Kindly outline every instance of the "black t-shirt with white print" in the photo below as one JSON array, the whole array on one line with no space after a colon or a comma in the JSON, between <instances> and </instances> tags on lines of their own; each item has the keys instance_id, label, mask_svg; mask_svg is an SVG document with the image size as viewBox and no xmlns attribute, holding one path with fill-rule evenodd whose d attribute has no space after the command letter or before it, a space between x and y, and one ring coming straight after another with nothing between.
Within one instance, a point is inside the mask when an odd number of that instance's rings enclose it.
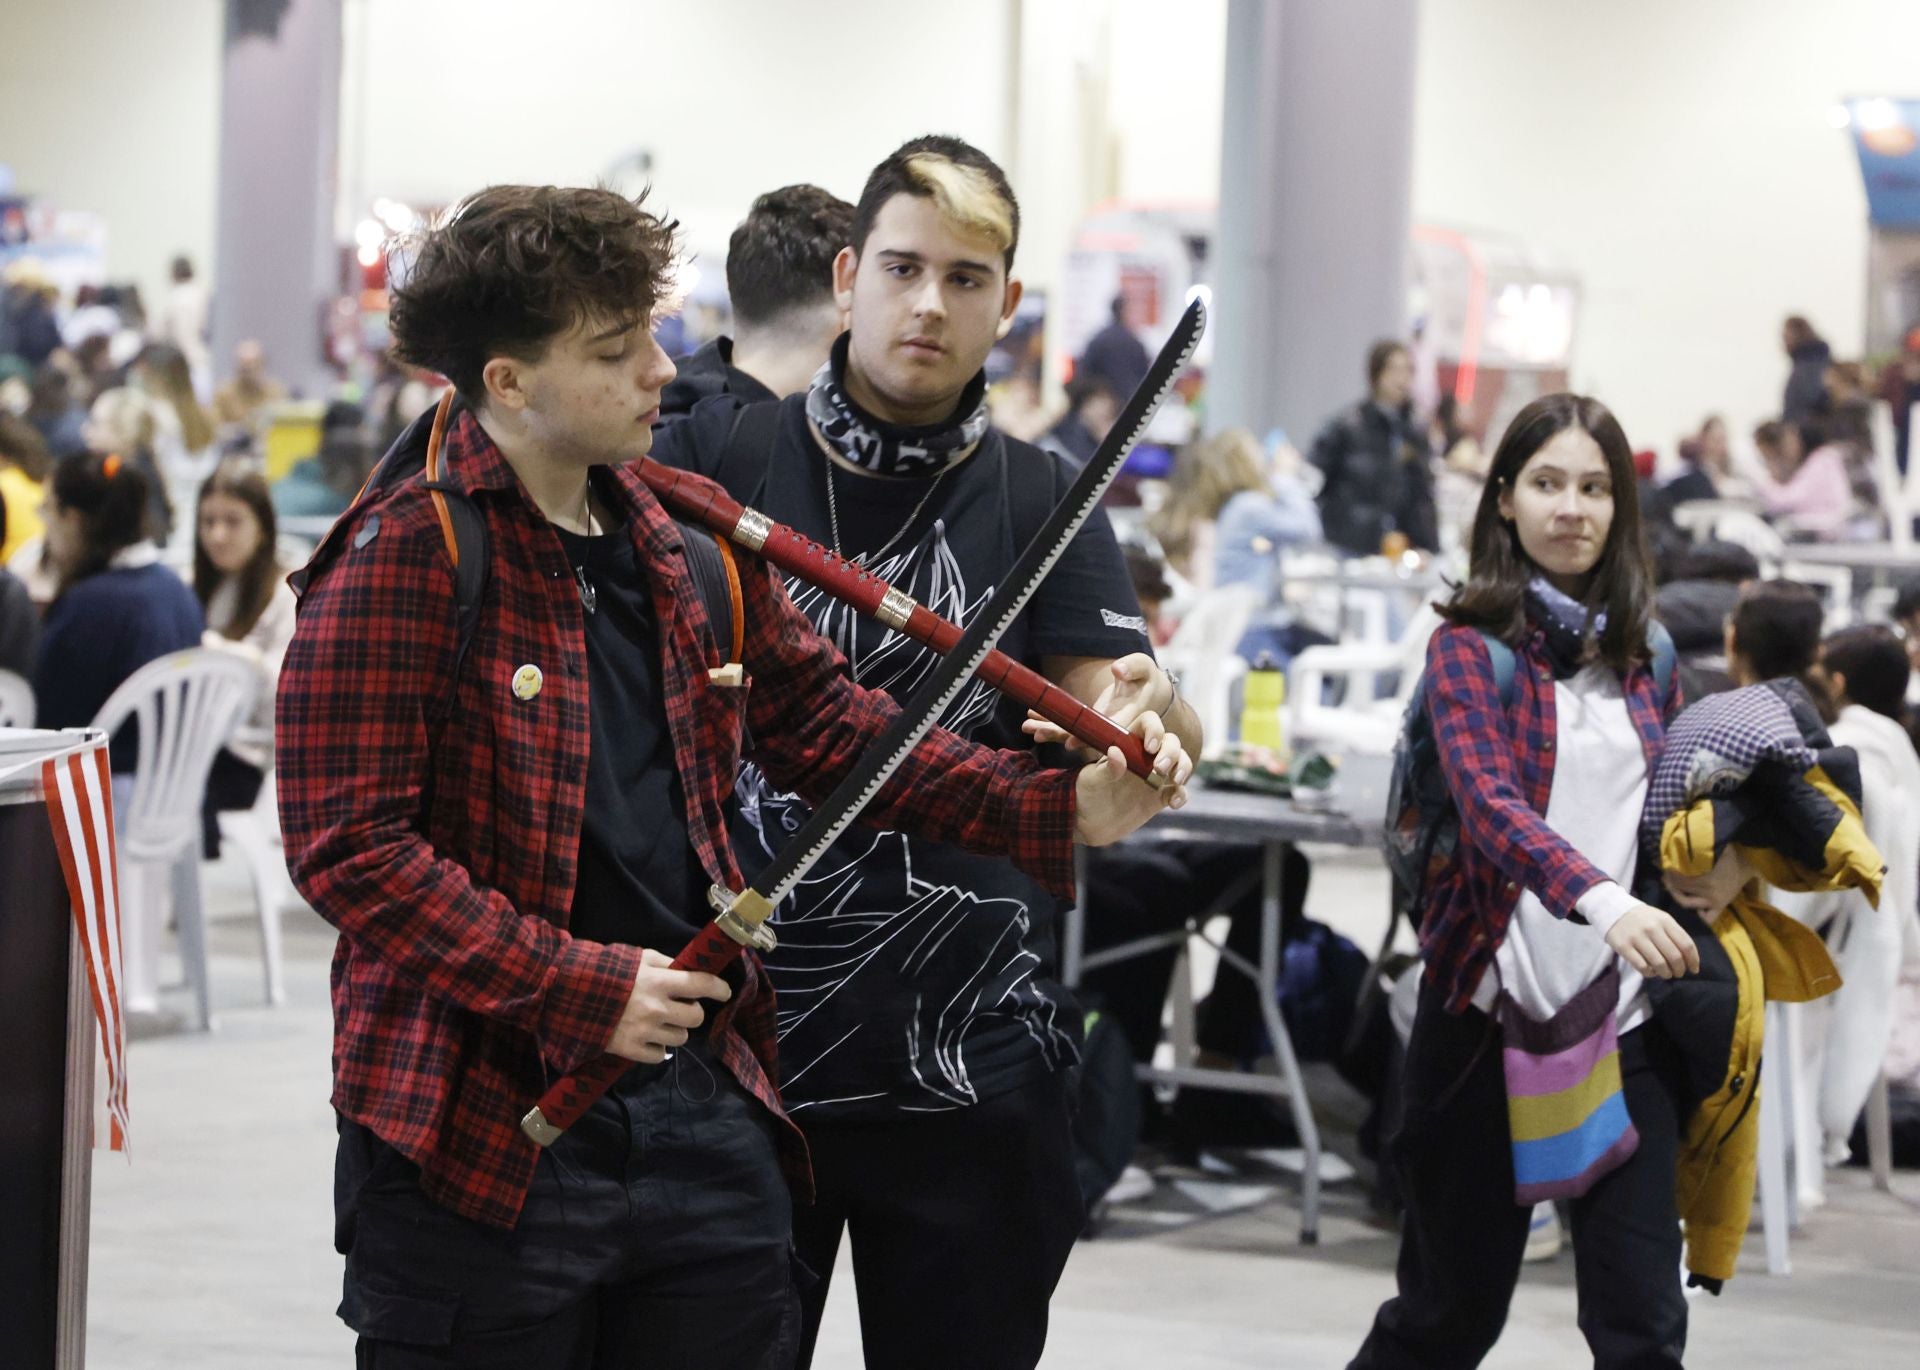
<instances>
[{"instance_id":1,"label":"black t-shirt with white print","mask_svg":"<svg viewBox=\"0 0 1920 1370\"><path fill-rule=\"evenodd\" d=\"M1070 1001L1056 982L1058 901L1004 859L980 856L915 836L855 826L816 866L775 915L780 945L765 961L777 993L783 1099L806 1126L948 1110L975 1104L1075 1061L1079 1034ZM803 395L784 400L771 460L722 461L738 406L722 398L700 405L686 422L658 435L654 457L719 479L735 497L828 547L834 546L826 482L832 479L843 555L868 555L871 570L950 622L969 623L1077 473L1070 461L992 432L973 454L938 478L888 479L833 468L805 422ZM1121 554L1105 516L1095 512L1000 642L1002 651L1037 670L1044 656L1116 657L1151 649ZM938 661L936 653L792 579L788 591L818 629L847 656L856 682L906 701ZM777 790L749 763L738 776L734 847L749 876L764 867L811 813L802 799ZM976 681L949 706L942 726L986 746L1027 750L1023 708Z\"/></svg>"}]
</instances>

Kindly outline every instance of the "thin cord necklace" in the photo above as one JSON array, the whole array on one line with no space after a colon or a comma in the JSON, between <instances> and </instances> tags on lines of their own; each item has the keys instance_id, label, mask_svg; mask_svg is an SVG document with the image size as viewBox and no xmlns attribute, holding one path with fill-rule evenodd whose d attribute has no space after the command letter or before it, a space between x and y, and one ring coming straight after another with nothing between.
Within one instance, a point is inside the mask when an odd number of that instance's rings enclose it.
<instances>
[{"instance_id":1,"label":"thin cord necklace","mask_svg":"<svg viewBox=\"0 0 1920 1370\"><path fill-rule=\"evenodd\" d=\"M909 514L904 524L875 552L858 554L850 560L862 565L876 565L914 524L948 472L959 464L957 459L937 475ZM847 559L842 543L835 490L835 466L831 451L824 438L810 423L809 427L822 451L826 472L826 488L832 544L836 555Z\"/></svg>"},{"instance_id":2,"label":"thin cord necklace","mask_svg":"<svg viewBox=\"0 0 1920 1370\"><path fill-rule=\"evenodd\" d=\"M589 581L584 563L574 564L573 570L585 612L590 615L596 613L597 597L596 587ZM593 522L591 510L591 485L589 477L583 497L582 525L585 531L584 536L590 540L593 535Z\"/></svg>"}]
</instances>

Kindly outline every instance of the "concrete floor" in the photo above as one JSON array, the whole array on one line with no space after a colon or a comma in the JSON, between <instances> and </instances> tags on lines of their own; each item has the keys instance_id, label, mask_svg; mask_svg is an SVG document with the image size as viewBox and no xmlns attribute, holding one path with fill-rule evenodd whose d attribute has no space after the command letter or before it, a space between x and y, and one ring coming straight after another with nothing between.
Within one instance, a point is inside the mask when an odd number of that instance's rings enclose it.
<instances>
[{"instance_id":1,"label":"concrete floor","mask_svg":"<svg viewBox=\"0 0 1920 1370\"><path fill-rule=\"evenodd\" d=\"M330 1245L331 1112L327 1104L330 1032L325 975L333 934L308 912L287 915L288 1005L263 1008L250 894L231 862L209 869L209 901L215 920L216 1032L143 1037L130 1049L133 1159L95 1155L88 1365L96 1370L242 1370L351 1365L352 1337L334 1317L341 1266ZM1285 1189L1261 1204L1167 1231L1127 1223L1076 1250L1054 1302L1049 1370L1109 1370L1115 1366L1324 1370L1345 1364L1391 1285L1394 1235L1369 1223L1352 1185L1329 1189L1320 1247L1297 1246L1297 1204ZM1920 1174L1899 1174L1895 1197L1870 1190L1861 1171L1836 1172L1829 1201L1794 1238L1792 1277L1767 1277L1756 1231L1726 1296L1695 1300L1689 1364L1700 1369L1782 1365L1834 1368L1920 1364ZM1487 1366L1531 1370L1587 1364L1574 1321L1571 1255L1526 1270L1506 1334ZM858 1326L850 1277L841 1270L816 1364L858 1367ZM1313 912L1380 908L1369 874L1324 861L1316 877ZM1379 935L1363 915L1336 921L1359 940Z\"/></svg>"}]
</instances>

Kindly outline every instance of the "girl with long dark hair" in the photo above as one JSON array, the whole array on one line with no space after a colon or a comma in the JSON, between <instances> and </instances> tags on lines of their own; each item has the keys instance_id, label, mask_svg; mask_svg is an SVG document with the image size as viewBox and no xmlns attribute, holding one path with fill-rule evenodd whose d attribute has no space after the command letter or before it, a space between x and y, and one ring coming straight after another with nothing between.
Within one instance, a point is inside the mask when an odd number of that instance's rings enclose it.
<instances>
[{"instance_id":1,"label":"girl with long dark hair","mask_svg":"<svg viewBox=\"0 0 1920 1370\"><path fill-rule=\"evenodd\" d=\"M1680 1366L1686 1328L1674 1183L1685 1079L1675 1046L1649 1011L1645 982L1698 970L1698 950L1676 919L1633 896L1641 811L1667 722L1680 705L1670 668L1656 669L1648 622L1654 587L1642 536L1631 449L1615 417L1597 400L1561 393L1530 402L1513 420L1497 448L1473 526L1469 578L1442 611L1447 620L1430 645L1423 692L1443 775L1460 822L1456 853L1423 893L1419 913L1425 970L1403 1078L1405 1122L1389 1153L1407 1204L1395 1297L1383 1305L1353 1367L1472 1367L1497 1341L1517 1279L1532 1208L1541 1188L1570 1198L1582 1328L1598 1367ZM1616 1035L1618 1070L1552 1084L1599 1091L1571 1130L1503 1051L1591 1016L1590 1040ZM1744 882L1744 861L1732 857L1709 876L1668 886L1688 906L1721 908ZM1564 1167L1544 1182L1536 1168L1543 1158Z\"/></svg>"},{"instance_id":2,"label":"girl with long dark hair","mask_svg":"<svg viewBox=\"0 0 1920 1370\"><path fill-rule=\"evenodd\" d=\"M252 808L272 759L272 713L280 667L295 627L295 600L276 555L277 525L267 482L256 470L230 462L216 469L199 490L193 561L193 590L205 613L208 645L241 653L261 669L264 686L253 718L216 757L209 777L204 814L203 851L210 860L219 854L218 812Z\"/></svg>"}]
</instances>

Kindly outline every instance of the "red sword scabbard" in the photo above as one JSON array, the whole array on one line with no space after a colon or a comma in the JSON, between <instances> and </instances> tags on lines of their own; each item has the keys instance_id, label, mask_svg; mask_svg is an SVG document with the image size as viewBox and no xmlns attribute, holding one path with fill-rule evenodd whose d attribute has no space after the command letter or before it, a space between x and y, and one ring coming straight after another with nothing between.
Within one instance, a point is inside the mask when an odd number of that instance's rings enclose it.
<instances>
[{"instance_id":1,"label":"red sword scabbard","mask_svg":"<svg viewBox=\"0 0 1920 1370\"><path fill-rule=\"evenodd\" d=\"M773 565L945 656L960 641L962 630L871 573L753 509L746 508L709 482L695 482L683 473L650 460L641 460L633 468L665 506L754 552ZM1139 738L1026 666L997 650L990 652L975 675L1102 754L1119 747L1131 772L1157 786L1164 784Z\"/></svg>"}]
</instances>

